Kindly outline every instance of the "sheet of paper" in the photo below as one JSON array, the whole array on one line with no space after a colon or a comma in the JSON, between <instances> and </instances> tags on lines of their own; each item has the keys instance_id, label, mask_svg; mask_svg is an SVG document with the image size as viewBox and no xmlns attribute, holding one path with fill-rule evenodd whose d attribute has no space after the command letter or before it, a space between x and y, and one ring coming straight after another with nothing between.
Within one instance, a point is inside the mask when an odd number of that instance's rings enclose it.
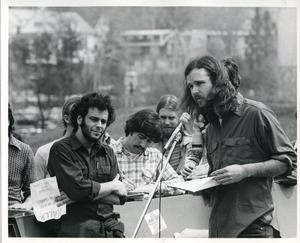
<instances>
[{"instance_id":1,"label":"sheet of paper","mask_svg":"<svg viewBox=\"0 0 300 243\"><path fill-rule=\"evenodd\" d=\"M66 214L66 203L58 208L54 199L55 197L60 195L57 183L56 177L49 177L31 184L30 186L31 190L31 194L33 205L33 211L37 220L41 222L47 221L51 219L59 219L62 215Z\"/></svg>"},{"instance_id":2,"label":"sheet of paper","mask_svg":"<svg viewBox=\"0 0 300 243\"><path fill-rule=\"evenodd\" d=\"M147 223L151 231L152 235L154 235L158 233L160 231L164 231L162 230L167 229L167 227L163 218L162 219L162 215L160 218L161 226L159 230L159 210L157 209L145 215L145 220Z\"/></svg>"},{"instance_id":3,"label":"sheet of paper","mask_svg":"<svg viewBox=\"0 0 300 243\"><path fill-rule=\"evenodd\" d=\"M214 179L214 177L207 177L205 178L192 180L183 182L179 182L174 184L168 185L171 187L178 188L184 190L190 191L191 192L195 192L209 188L219 185Z\"/></svg>"}]
</instances>

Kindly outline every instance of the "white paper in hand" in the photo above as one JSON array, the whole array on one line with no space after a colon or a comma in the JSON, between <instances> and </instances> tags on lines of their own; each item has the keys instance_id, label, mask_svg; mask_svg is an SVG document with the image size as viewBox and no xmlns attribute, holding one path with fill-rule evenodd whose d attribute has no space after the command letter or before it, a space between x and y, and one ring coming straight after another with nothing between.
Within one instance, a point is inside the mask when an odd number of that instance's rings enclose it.
<instances>
[{"instance_id":1,"label":"white paper in hand","mask_svg":"<svg viewBox=\"0 0 300 243\"><path fill-rule=\"evenodd\" d=\"M144 217L151 231L152 235L154 235L158 233L160 231L164 231L162 230L167 229L167 227L164 220L163 219L161 215L160 219L161 221L160 230L159 227L159 210L157 209L145 215L145 217Z\"/></svg>"},{"instance_id":2,"label":"white paper in hand","mask_svg":"<svg viewBox=\"0 0 300 243\"><path fill-rule=\"evenodd\" d=\"M62 215L66 214L66 203L58 208L55 201L54 202L55 197L60 195L56 179L56 177L49 177L31 184L30 184L32 203L33 201L33 209L35 216L38 221L43 222L47 221L51 219L59 219Z\"/></svg>"},{"instance_id":3,"label":"white paper in hand","mask_svg":"<svg viewBox=\"0 0 300 243\"><path fill-rule=\"evenodd\" d=\"M195 192L210 188L216 186L220 184L218 182L214 180L214 177L206 177L206 178L190 180L191 181L180 182L169 185L169 187L172 187L188 191L193 192Z\"/></svg>"}]
</instances>

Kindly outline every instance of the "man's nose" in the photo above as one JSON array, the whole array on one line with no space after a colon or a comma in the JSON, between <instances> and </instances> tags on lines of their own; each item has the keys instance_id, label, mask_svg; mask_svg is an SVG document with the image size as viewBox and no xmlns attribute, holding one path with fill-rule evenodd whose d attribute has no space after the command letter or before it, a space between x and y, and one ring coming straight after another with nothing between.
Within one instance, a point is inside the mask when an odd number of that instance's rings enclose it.
<instances>
[{"instance_id":1,"label":"man's nose","mask_svg":"<svg viewBox=\"0 0 300 243\"><path fill-rule=\"evenodd\" d=\"M166 124L170 124L170 119L168 118L166 118L164 122Z\"/></svg>"},{"instance_id":2,"label":"man's nose","mask_svg":"<svg viewBox=\"0 0 300 243\"><path fill-rule=\"evenodd\" d=\"M99 128L104 128L104 124L100 121L96 123L98 124L96 125L98 129Z\"/></svg>"}]
</instances>

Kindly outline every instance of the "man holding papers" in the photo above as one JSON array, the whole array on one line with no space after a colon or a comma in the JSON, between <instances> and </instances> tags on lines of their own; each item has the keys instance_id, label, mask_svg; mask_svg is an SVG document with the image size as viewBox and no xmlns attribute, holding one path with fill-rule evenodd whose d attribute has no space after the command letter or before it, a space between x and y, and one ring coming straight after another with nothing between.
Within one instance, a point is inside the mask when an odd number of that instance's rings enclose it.
<instances>
[{"instance_id":1,"label":"man holding papers","mask_svg":"<svg viewBox=\"0 0 300 243\"><path fill-rule=\"evenodd\" d=\"M186 88L181 103L181 112L188 112L196 119L201 113L208 124L205 135L204 142L207 149L207 158L209 165L209 176L213 176L220 185L210 189L211 194L212 208L209 223L209 237L230 238L236 237L241 238L265 238L280 237L279 230L276 218L272 193L274 176L283 174L290 173L292 163L296 160L296 155L290 142L272 111L262 103L244 98L238 91L241 78L238 73L238 67L233 59L224 59L222 64L226 67L227 73L219 61L209 55L192 60L185 69Z\"/></svg>"}]
</instances>

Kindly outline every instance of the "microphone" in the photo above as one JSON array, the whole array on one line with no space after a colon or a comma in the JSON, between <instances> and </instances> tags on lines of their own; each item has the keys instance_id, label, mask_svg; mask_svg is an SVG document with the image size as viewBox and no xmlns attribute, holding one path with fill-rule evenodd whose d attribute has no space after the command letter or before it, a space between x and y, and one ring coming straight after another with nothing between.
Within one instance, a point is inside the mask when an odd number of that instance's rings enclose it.
<instances>
[{"instance_id":1,"label":"microphone","mask_svg":"<svg viewBox=\"0 0 300 243\"><path fill-rule=\"evenodd\" d=\"M166 150L167 150L170 145L170 144L174 139L181 129L182 126L189 121L190 121L191 117L188 113L184 112L181 116L179 120L180 122L175 129L167 142L163 149L163 154L164 154Z\"/></svg>"}]
</instances>

